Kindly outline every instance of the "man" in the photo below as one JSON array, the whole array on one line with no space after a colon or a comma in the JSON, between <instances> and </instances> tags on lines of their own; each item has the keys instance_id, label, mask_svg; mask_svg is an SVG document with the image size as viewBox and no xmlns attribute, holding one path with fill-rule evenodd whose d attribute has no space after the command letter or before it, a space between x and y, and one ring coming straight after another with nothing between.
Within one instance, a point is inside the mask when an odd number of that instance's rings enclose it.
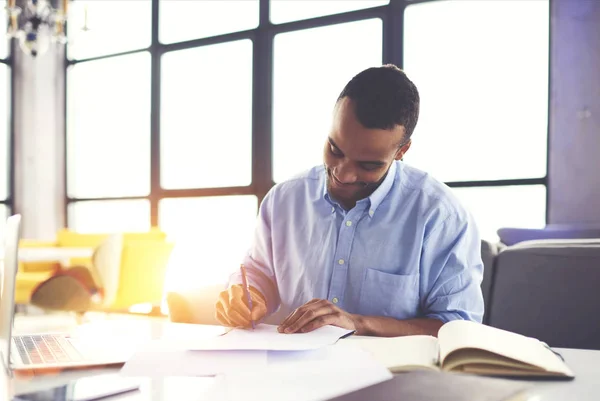
<instances>
[{"instance_id":1,"label":"man","mask_svg":"<svg viewBox=\"0 0 600 401\"><path fill-rule=\"evenodd\" d=\"M355 330L358 335L393 336L421 334L436 335L442 324L455 319L482 321L484 306L480 287L483 269L480 251L480 240L474 221L453 195L450 189L427 174L401 161L411 145L411 136L418 120L419 96L417 89L402 71L392 65L366 69L354 77L342 91L335 105L332 127L324 145L324 164L272 188L261 204L253 244L244 262L253 305L252 312L247 305L239 273L231 276L229 288L221 293L216 305L217 318L223 325L249 327L252 320L258 321L277 313L285 319L279 322L278 330L283 333L308 332L324 325L333 325Z\"/></svg>"}]
</instances>

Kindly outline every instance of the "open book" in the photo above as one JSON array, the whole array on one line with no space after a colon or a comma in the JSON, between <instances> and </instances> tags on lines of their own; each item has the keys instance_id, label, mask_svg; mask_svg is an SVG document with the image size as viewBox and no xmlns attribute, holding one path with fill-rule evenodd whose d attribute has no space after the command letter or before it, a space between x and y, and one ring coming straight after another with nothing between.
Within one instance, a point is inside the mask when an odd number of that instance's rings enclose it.
<instances>
[{"instance_id":1,"label":"open book","mask_svg":"<svg viewBox=\"0 0 600 401\"><path fill-rule=\"evenodd\" d=\"M350 341L372 353L374 357L394 372L428 369L495 376L517 377L526 376L573 378L573 374L566 364L544 343L536 339L469 321L454 321L444 324L438 333L438 338L430 336L413 336L386 338L365 337L355 338Z\"/></svg>"}]
</instances>

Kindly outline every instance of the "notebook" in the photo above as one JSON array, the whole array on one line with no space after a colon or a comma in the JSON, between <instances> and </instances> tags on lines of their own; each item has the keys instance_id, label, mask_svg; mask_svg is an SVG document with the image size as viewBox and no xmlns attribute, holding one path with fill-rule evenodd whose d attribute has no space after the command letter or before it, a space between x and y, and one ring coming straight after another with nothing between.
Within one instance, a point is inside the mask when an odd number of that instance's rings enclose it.
<instances>
[{"instance_id":1,"label":"notebook","mask_svg":"<svg viewBox=\"0 0 600 401\"><path fill-rule=\"evenodd\" d=\"M453 321L442 325L437 338L430 336L412 336L387 338L363 337L351 339L364 349L372 353L375 358L393 372L424 370L459 372L490 376L519 377L538 377L571 379L575 376L559 355L544 343L536 339L470 321Z\"/></svg>"}]
</instances>

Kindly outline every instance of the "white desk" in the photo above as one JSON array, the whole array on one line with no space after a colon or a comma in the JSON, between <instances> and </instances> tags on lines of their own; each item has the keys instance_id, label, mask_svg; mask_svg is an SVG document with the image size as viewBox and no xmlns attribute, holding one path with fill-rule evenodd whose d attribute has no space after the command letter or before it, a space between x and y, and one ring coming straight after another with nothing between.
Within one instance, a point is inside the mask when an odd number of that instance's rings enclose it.
<instances>
[{"instance_id":1,"label":"white desk","mask_svg":"<svg viewBox=\"0 0 600 401\"><path fill-rule=\"evenodd\" d=\"M575 379L571 381L525 381L532 384L535 394L540 394L539 401L563 401L567 400L586 401L598 401L600 392L600 351L587 350L563 349L557 348L575 374ZM13 395L38 392L36 400L41 401L64 401L64 398L60 398L62 393L51 389L66 385L73 380L83 377L90 377L104 374L117 373L120 369L98 369L66 372L53 376L42 376L23 378L8 378L0 373L0 377L7 385L0 384L0 389L6 388L11 396L3 398L1 393L0 398L10 400ZM205 377L197 380L187 379L185 386L171 385L160 380L148 380L139 392L114 398L114 400L133 401L140 401L185 400L190 399L190 388L196 386L201 389L208 382ZM160 333L166 319L154 318L150 319L138 318L137 328L146 333L146 338L156 338ZM60 324L52 326L49 318L38 320L37 328L51 330L68 328L74 326L74 321L63 320ZM25 319L17 322L15 330L19 332L35 330L37 325L32 321L27 322ZM135 324L130 321L119 330L119 334L124 333L132 333L131 329ZM122 317L110 317L108 324L119 328L119 321ZM197 395L194 401L201 401L202 397ZM393 395L390 395L389 401L394 401ZM207 330L215 330L207 325ZM171 377L170 382L178 379Z\"/></svg>"}]
</instances>

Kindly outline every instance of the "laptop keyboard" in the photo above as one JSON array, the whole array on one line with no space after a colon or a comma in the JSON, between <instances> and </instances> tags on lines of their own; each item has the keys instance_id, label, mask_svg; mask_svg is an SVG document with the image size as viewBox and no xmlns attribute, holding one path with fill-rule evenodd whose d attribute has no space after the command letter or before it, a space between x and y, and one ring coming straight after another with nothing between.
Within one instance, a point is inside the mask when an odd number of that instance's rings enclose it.
<instances>
[{"instance_id":1,"label":"laptop keyboard","mask_svg":"<svg viewBox=\"0 0 600 401\"><path fill-rule=\"evenodd\" d=\"M57 363L72 362L81 360L81 356L73 346L64 336L56 335L27 335L23 336L14 336L13 340L20 355L22 360L26 364L50 364Z\"/></svg>"}]
</instances>

